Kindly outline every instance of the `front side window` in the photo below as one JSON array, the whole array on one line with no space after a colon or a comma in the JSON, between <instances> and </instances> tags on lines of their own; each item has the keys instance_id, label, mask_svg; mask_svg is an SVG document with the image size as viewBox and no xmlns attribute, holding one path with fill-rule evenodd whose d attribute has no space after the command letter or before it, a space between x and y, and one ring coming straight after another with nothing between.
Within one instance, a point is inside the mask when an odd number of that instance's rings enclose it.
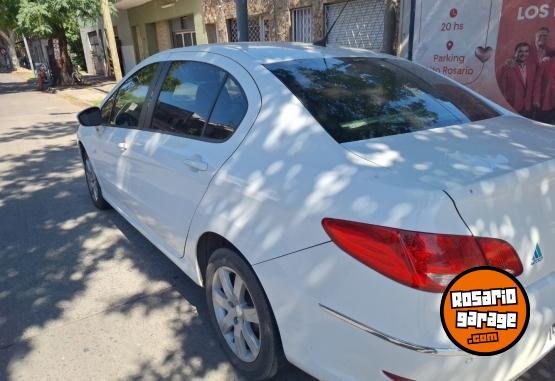
<instances>
[{"instance_id":1,"label":"front side window","mask_svg":"<svg viewBox=\"0 0 555 381\"><path fill-rule=\"evenodd\" d=\"M265 65L303 104L306 108L330 135L340 143L405 133L432 128L477 121L499 116L495 110L457 84L419 66L403 60L383 58L351 57L326 58L293 60Z\"/></svg>"},{"instance_id":2,"label":"front side window","mask_svg":"<svg viewBox=\"0 0 555 381\"><path fill-rule=\"evenodd\" d=\"M104 124L110 124L112 110L113 110L114 101L116 96L115 92L104 104L101 109L101 113L102 119Z\"/></svg>"},{"instance_id":3,"label":"front side window","mask_svg":"<svg viewBox=\"0 0 555 381\"><path fill-rule=\"evenodd\" d=\"M151 83L155 76L158 65L156 62L141 69L125 81L119 89L115 98L114 105L110 119L110 124L115 126L138 127L140 117L148 92ZM105 113L108 115L108 108Z\"/></svg>"},{"instance_id":4,"label":"front side window","mask_svg":"<svg viewBox=\"0 0 555 381\"><path fill-rule=\"evenodd\" d=\"M205 124L216 99L226 77L226 73L214 66L197 62L173 62L162 86L154 111L151 128L158 130L192 136L200 137L203 133Z\"/></svg>"}]
</instances>

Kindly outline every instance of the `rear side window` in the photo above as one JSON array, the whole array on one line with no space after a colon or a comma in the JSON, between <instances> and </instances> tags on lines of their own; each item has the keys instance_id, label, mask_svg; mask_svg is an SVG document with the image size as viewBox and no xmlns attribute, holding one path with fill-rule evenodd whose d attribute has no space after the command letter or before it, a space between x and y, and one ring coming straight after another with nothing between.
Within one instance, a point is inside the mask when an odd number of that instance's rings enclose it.
<instances>
[{"instance_id":1,"label":"rear side window","mask_svg":"<svg viewBox=\"0 0 555 381\"><path fill-rule=\"evenodd\" d=\"M184 135L201 137L212 107L228 74L214 66L197 62L173 62L164 81L154 110L151 128L167 132L179 133Z\"/></svg>"},{"instance_id":2,"label":"rear side window","mask_svg":"<svg viewBox=\"0 0 555 381\"><path fill-rule=\"evenodd\" d=\"M155 76L158 65L157 63L146 66L125 81L120 87L115 98L113 109L110 118L110 124L117 126L138 127L140 116L147 96L150 85ZM103 116L110 115L108 108L112 102L111 100L106 103L106 109L103 108Z\"/></svg>"},{"instance_id":3,"label":"rear side window","mask_svg":"<svg viewBox=\"0 0 555 381\"><path fill-rule=\"evenodd\" d=\"M242 90L234 78L229 75L220 93L216 102L205 131L204 136L213 139L224 140L231 136L237 128L242 120L247 110L247 100Z\"/></svg>"},{"instance_id":4,"label":"rear side window","mask_svg":"<svg viewBox=\"0 0 555 381\"><path fill-rule=\"evenodd\" d=\"M405 133L432 128L477 121L498 116L496 111L460 86L422 67L403 60L360 57L337 57L331 58L293 60L265 65L301 101L306 108L332 137L340 143Z\"/></svg>"}]
</instances>

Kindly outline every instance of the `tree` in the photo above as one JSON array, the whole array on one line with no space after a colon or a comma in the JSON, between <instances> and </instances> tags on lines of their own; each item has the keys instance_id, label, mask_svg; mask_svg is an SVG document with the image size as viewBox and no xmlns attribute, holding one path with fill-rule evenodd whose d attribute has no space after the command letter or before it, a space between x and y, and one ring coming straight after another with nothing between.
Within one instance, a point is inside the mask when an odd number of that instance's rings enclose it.
<instances>
[{"instance_id":1,"label":"tree","mask_svg":"<svg viewBox=\"0 0 555 381\"><path fill-rule=\"evenodd\" d=\"M68 41L67 34L70 23L76 20L85 20L96 19L100 13L99 6L99 2L87 0L19 0L19 10L17 16L17 24L23 31L29 34L44 37L48 37L57 40L60 55L53 70L56 74L57 82L58 85L64 85L71 84L72 80L71 76L73 68L68 51Z\"/></svg>"},{"instance_id":2,"label":"tree","mask_svg":"<svg viewBox=\"0 0 555 381\"><path fill-rule=\"evenodd\" d=\"M398 13L399 5L399 0L383 0L385 8L384 15L383 45L382 52L389 54L395 54L395 34L396 30L397 18L396 14Z\"/></svg>"},{"instance_id":3,"label":"tree","mask_svg":"<svg viewBox=\"0 0 555 381\"><path fill-rule=\"evenodd\" d=\"M17 26L16 19L19 8L19 1L15 0L2 0L0 3L0 44L3 40L6 45L13 69L19 67L19 63L17 57L15 43L16 45L16 32Z\"/></svg>"}]
</instances>

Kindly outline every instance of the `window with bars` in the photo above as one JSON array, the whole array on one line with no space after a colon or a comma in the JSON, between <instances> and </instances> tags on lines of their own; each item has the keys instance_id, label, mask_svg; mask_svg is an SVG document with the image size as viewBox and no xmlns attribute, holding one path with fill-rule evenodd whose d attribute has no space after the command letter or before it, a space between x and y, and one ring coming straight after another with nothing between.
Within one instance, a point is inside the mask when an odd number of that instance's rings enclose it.
<instances>
[{"instance_id":1,"label":"window with bars","mask_svg":"<svg viewBox=\"0 0 555 381\"><path fill-rule=\"evenodd\" d=\"M385 6L384 0L352 0L347 5L328 37L328 44L333 45L341 45L376 50L380 50L383 45L383 37ZM325 6L325 13L326 29L327 31L339 15L346 2L330 4Z\"/></svg>"},{"instance_id":2,"label":"window with bars","mask_svg":"<svg viewBox=\"0 0 555 381\"><path fill-rule=\"evenodd\" d=\"M255 16L249 17L248 24L248 37L249 41L270 41L270 35L269 20L265 19L261 16ZM237 19L228 19L227 23L229 42L238 42L238 34Z\"/></svg>"},{"instance_id":3,"label":"window with bars","mask_svg":"<svg viewBox=\"0 0 555 381\"><path fill-rule=\"evenodd\" d=\"M192 31L177 31L179 32L174 32L174 43L175 47L186 47L190 46L197 45L196 38L196 32Z\"/></svg>"},{"instance_id":4,"label":"window with bars","mask_svg":"<svg viewBox=\"0 0 555 381\"><path fill-rule=\"evenodd\" d=\"M299 42L313 42L312 27L313 23L312 18L312 10L310 6L305 8L293 9L291 11L292 41Z\"/></svg>"},{"instance_id":5,"label":"window with bars","mask_svg":"<svg viewBox=\"0 0 555 381\"><path fill-rule=\"evenodd\" d=\"M195 28L194 19L192 15L176 18L169 21L172 32L173 40L173 47L185 47L190 46L197 45L196 35Z\"/></svg>"}]
</instances>

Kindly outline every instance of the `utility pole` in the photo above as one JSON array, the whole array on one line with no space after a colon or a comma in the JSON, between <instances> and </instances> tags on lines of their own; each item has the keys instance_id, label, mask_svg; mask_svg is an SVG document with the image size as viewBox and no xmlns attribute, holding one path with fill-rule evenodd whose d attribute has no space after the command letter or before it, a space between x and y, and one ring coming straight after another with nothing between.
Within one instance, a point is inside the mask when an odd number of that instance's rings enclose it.
<instances>
[{"instance_id":1,"label":"utility pole","mask_svg":"<svg viewBox=\"0 0 555 381\"><path fill-rule=\"evenodd\" d=\"M238 34L238 41L243 42L249 41L248 34L248 15L247 0L236 0L236 14Z\"/></svg>"},{"instance_id":2,"label":"utility pole","mask_svg":"<svg viewBox=\"0 0 555 381\"><path fill-rule=\"evenodd\" d=\"M122 73L118 55L116 42L108 2L108 0L101 0L102 11L103 15L104 26L106 30L108 46L110 51L110 55L113 65L115 78L117 82L122 79Z\"/></svg>"}]
</instances>

